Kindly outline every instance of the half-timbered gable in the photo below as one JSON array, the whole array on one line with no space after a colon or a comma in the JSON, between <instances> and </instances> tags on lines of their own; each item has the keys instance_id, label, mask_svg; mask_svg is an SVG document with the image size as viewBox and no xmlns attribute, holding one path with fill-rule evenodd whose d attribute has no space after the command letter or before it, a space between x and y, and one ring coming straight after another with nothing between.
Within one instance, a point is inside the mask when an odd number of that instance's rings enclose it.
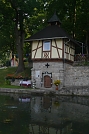
<instances>
[{"instance_id":1,"label":"half-timbered gable","mask_svg":"<svg viewBox=\"0 0 89 134\"><path fill-rule=\"evenodd\" d=\"M63 40L61 39L52 39L50 40L37 41L33 41L32 44L32 59L36 60L37 59L41 59L39 58L43 59L46 58L51 59L49 58L53 59L57 58L55 59L59 58L57 59L62 58L63 58Z\"/></svg>"}]
</instances>

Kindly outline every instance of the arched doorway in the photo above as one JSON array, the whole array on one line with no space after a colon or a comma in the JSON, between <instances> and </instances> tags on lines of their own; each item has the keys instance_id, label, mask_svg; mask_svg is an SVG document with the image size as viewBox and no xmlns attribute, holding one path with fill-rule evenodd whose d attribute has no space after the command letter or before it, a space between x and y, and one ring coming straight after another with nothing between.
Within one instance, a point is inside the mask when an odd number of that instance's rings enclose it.
<instances>
[{"instance_id":1,"label":"arched doorway","mask_svg":"<svg viewBox=\"0 0 89 134\"><path fill-rule=\"evenodd\" d=\"M51 86L51 80L50 76L46 75L45 77L44 75L44 87L46 88L50 88Z\"/></svg>"}]
</instances>

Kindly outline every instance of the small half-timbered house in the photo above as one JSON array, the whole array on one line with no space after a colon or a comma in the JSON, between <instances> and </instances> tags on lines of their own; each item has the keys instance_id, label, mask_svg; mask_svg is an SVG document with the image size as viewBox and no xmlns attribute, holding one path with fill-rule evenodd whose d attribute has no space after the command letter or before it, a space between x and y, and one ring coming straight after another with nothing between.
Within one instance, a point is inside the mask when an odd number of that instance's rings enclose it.
<instances>
[{"instance_id":1,"label":"small half-timbered house","mask_svg":"<svg viewBox=\"0 0 89 134\"><path fill-rule=\"evenodd\" d=\"M33 63L33 67L31 71L32 71L32 81L36 81L36 87L39 88L50 88L54 86L53 81L59 79L61 80L61 86L65 85L64 84L64 79L65 67L66 65L70 65L73 63L74 59L75 49L75 45L77 44L75 40L70 37L61 27L61 22L57 16L55 12L54 15L50 18L48 22L48 26L43 29L32 36L25 41L31 42L32 47L31 56Z\"/></svg>"}]
</instances>

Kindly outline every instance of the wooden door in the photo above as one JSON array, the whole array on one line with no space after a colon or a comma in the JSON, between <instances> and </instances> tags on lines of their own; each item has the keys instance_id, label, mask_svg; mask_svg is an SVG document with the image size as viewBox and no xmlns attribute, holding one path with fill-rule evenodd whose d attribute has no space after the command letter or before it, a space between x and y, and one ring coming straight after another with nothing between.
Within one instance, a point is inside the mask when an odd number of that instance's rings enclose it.
<instances>
[{"instance_id":1,"label":"wooden door","mask_svg":"<svg viewBox=\"0 0 89 134\"><path fill-rule=\"evenodd\" d=\"M51 80L50 76L46 75L45 77L44 75L44 87L46 88L50 88L51 86Z\"/></svg>"}]
</instances>

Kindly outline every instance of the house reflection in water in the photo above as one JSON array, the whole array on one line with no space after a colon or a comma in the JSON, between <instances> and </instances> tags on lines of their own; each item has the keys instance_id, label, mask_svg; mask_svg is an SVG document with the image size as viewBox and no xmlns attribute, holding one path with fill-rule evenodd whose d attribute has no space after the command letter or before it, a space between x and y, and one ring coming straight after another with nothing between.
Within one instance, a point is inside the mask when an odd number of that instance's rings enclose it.
<instances>
[{"instance_id":1,"label":"house reflection in water","mask_svg":"<svg viewBox=\"0 0 89 134\"><path fill-rule=\"evenodd\" d=\"M32 98L31 103L31 121L29 125L29 134L62 134L66 133L71 134L72 132L72 125L71 121L67 118L64 117L64 111L63 107L60 103L58 98L54 98L47 96L43 96L45 97L36 97Z\"/></svg>"}]
</instances>

